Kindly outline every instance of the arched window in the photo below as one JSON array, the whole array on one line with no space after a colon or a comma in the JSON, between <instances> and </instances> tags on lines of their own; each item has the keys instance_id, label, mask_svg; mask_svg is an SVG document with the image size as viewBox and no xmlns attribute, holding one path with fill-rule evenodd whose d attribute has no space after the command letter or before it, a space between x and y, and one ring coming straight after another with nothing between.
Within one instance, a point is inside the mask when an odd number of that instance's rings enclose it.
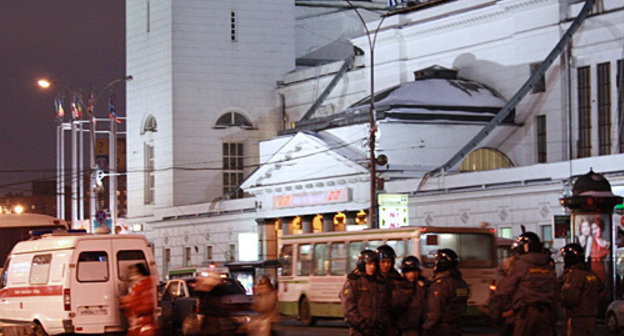
<instances>
[{"instance_id":1,"label":"arched window","mask_svg":"<svg viewBox=\"0 0 624 336\"><path fill-rule=\"evenodd\" d=\"M509 168L514 166L513 162L503 153L493 148L480 148L473 151L461 162L460 171L464 172L477 171L490 170L504 168Z\"/></svg>"},{"instance_id":2,"label":"arched window","mask_svg":"<svg viewBox=\"0 0 624 336\"><path fill-rule=\"evenodd\" d=\"M220 129L237 126L243 128L250 129L253 127L250 121L241 114L237 112L228 112L219 117L214 127Z\"/></svg>"},{"instance_id":3,"label":"arched window","mask_svg":"<svg viewBox=\"0 0 624 336\"><path fill-rule=\"evenodd\" d=\"M141 135L145 134L147 132L156 132L157 130L157 123L155 118L151 115L150 115L145 119L144 124L141 130Z\"/></svg>"}]
</instances>

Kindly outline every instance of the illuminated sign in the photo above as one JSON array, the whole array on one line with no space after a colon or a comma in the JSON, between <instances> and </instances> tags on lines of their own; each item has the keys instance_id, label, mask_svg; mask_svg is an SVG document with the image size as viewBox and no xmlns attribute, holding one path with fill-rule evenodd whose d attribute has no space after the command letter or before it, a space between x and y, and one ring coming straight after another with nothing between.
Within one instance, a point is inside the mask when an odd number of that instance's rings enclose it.
<instances>
[{"instance_id":1,"label":"illuminated sign","mask_svg":"<svg viewBox=\"0 0 624 336\"><path fill-rule=\"evenodd\" d=\"M378 196L379 218L380 228L395 228L409 225L408 208L408 195L404 194L379 194Z\"/></svg>"},{"instance_id":2,"label":"illuminated sign","mask_svg":"<svg viewBox=\"0 0 624 336\"><path fill-rule=\"evenodd\" d=\"M273 208L277 209L280 208L287 208L317 205L331 204L338 203L342 203L350 201L349 188L342 188L340 189L302 193L281 195L273 197Z\"/></svg>"}]
</instances>

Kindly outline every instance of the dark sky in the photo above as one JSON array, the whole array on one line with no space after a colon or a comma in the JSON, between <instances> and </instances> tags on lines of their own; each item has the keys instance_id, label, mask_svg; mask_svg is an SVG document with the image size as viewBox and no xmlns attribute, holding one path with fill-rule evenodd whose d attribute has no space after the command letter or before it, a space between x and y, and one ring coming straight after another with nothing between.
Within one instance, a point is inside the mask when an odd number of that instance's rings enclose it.
<instances>
[{"instance_id":1,"label":"dark sky","mask_svg":"<svg viewBox=\"0 0 624 336\"><path fill-rule=\"evenodd\" d=\"M0 0L0 117L0 133L3 141L0 147L0 196L10 192L30 192L30 181L47 177L53 179L56 174L56 123L53 104L54 96L64 92L66 117L71 114L69 93L59 88L40 89L36 84L37 78L46 77L83 91L85 95L93 89L98 93L111 81L125 76L125 0ZM116 102L118 114L125 116L125 100L124 85L118 85L113 92ZM108 92L98 102L95 113L97 117L106 117L108 113ZM68 150L66 157L71 157ZM68 160L65 167L70 167Z\"/></svg>"}]
</instances>

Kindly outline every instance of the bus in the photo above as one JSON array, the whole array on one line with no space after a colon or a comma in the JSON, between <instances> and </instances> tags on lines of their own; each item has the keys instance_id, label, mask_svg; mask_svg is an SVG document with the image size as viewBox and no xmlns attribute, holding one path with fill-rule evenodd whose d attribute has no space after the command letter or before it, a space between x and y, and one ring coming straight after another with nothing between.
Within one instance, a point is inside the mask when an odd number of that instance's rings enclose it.
<instances>
[{"instance_id":1,"label":"bus","mask_svg":"<svg viewBox=\"0 0 624 336\"><path fill-rule=\"evenodd\" d=\"M373 250L384 244L391 246L397 254L395 265L398 269L403 258L409 255L417 256L421 262L424 276L430 279L433 274L434 253L443 247L453 249L459 255L459 267L470 288L467 315L481 315L500 274L498 270L496 229L457 227L424 227L410 226L390 229L372 229L350 232L331 232L293 235L283 236L280 243L280 253L281 269L278 275L278 297L280 314L298 317L304 325L313 325L317 319L334 318L343 318L342 306L338 295L346 279L346 275L355 268L356 258L363 249Z\"/></svg>"}]
</instances>

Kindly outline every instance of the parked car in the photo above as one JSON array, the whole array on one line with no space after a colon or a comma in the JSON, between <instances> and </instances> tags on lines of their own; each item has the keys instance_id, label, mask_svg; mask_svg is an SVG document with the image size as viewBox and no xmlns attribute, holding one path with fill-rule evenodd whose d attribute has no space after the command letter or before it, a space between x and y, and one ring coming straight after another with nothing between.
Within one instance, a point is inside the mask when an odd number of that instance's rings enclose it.
<instances>
[{"instance_id":1,"label":"parked car","mask_svg":"<svg viewBox=\"0 0 624 336\"><path fill-rule=\"evenodd\" d=\"M193 317L193 315L199 314L199 305L201 292L195 292L198 277L191 278L171 279L166 282L161 299L161 308L160 325L165 335L182 335L182 326L186 318ZM253 297L246 294L244 287L236 279L228 278L223 278L222 283L212 290L220 297L221 303L226 309L231 321L233 324L232 328L236 329L249 321L253 313L252 308Z\"/></svg>"},{"instance_id":2,"label":"parked car","mask_svg":"<svg viewBox=\"0 0 624 336\"><path fill-rule=\"evenodd\" d=\"M616 300L611 302L607 308L606 315L605 314L607 328L609 332L615 334L619 333L624 325L624 300Z\"/></svg>"}]
</instances>

